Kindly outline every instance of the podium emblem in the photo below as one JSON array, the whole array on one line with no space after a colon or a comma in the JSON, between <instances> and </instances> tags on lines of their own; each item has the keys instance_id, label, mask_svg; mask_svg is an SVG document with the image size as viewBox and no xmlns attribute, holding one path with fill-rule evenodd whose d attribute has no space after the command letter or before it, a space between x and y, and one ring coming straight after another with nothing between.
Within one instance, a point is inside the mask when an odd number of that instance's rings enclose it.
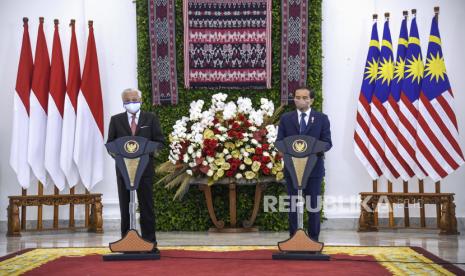
<instances>
[{"instance_id":1,"label":"podium emblem","mask_svg":"<svg viewBox=\"0 0 465 276\"><path fill-rule=\"evenodd\" d=\"M139 143L137 141L133 140L128 140L124 145L124 150L128 153L134 153L138 151L139 147Z\"/></svg>"},{"instance_id":2,"label":"podium emblem","mask_svg":"<svg viewBox=\"0 0 465 276\"><path fill-rule=\"evenodd\" d=\"M307 148L307 142L304 140L298 139L293 142L292 146L294 150L294 151L299 153L304 152Z\"/></svg>"}]
</instances>

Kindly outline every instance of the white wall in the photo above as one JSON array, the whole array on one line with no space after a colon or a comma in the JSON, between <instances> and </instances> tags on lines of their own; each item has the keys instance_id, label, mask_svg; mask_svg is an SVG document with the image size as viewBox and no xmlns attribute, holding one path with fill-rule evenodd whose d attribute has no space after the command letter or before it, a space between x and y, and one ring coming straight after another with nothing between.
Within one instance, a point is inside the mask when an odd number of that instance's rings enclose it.
<instances>
[{"instance_id":1,"label":"white wall","mask_svg":"<svg viewBox=\"0 0 465 276\"><path fill-rule=\"evenodd\" d=\"M446 64L451 84L456 96L457 112L460 133L465 133L465 79L461 77L464 73L465 55L465 37L463 33L465 26L465 2L458 0L439 1L425 0L406 1L394 0L375 1L369 0L349 1L323 0L323 78L324 110L331 118L334 147L327 157L326 195L336 196L338 201L347 204L351 200L357 203L356 197L360 191L371 191L371 180L353 153L353 133L357 99L361 84L363 70L371 28L371 15L375 12L379 14L382 23L384 12L391 12L391 29L394 45L396 45L401 20L402 10L414 8L418 10L418 23L422 44L423 53L425 54L434 5L441 5L440 27ZM6 220L7 196L20 194L20 188L8 161L11 138L12 104L22 32L22 16L30 17L30 31L32 46L34 50L39 15L45 17L45 29L50 53L53 30L53 18L61 19L60 31L65 60L68 56L70 35L68 25L69 20L74 17L77 21L77 33L82 69L84 59L87 34L87 20L93 19L98 53L103 94L105 121L105 129L107 129L110 115L122 111L119 95L123 88L136 86L136 36L135 5L129 0L64 0L1 0L0 6L0 86L3 90L0 105L2 116L0 123L0 220ZM104 218L119 218L113 161L107 158L104 181L97 185L94 192L104 193ZM465 169L461 168L442 182L443 191L456 192L457 216L465 217L465 200L464 189ZM345 205L336 209L327 209L327 217L358 217L358 208L352 209ZM45 218L51 218L51 208L46 208ZM461 136L460 144L465 150L465 136ZM426 191L432 191L432 183L427 182ZM399 191L400 183L396 183L393 189ZM28 212L30 218L35 218L35 212ZM412 182L411 188L414 192L417 186ZM335 205L327 197L327 205ZM382 25L379 23L379 34L382 35ZM77 212L78 217L82 217L82 212ZM31 193L36 193L36 189L31 189ZM382 188L386 188L383 182Z\"/></svg>"},{"instance_id":2,"label":"white wall","mask_svg":"<svg viewBox=\"0 0 465 276\"><path fill-rule=\"evenodd\" d=\"M462 135L460 142L461 147L465 150L465 92L465 80L464 76L465 52L463 46L465 42L463 30L465 29L465 2L460 0L435 1L431 0L380 0L376 1L368 0L349 1L323 0L323 81L324 111L330 116L334 147L328 155L326 164L327 172L327 195L343 196L345 201L351 196L363 191L369 193L372 189L371 179L353 152L353 132L355 123L356 105L361 85L364 66L370 37L373 13L378 13L378 31L380 39L382 35L385 12L390 12L391 17L390 22L391 35L396 50L403 10L417 9L417 22L419 30L423 56L426 52L434 6L440 6L439 25L442 41L442 46L448 74L456 101L456 113L458 120L459 131ZM442 191L456 193L457 216L465 217L465 168L462 167L442 181ZM327 213L328 217L355 217L359 215L359 210L350 210L346 206ZM425 184L425 191L434 192L434 184L428 180ZM411 191L418 191L418 185L414 180L409 185ZM402 191L402 182L394 183L394 191ZM381 185L381 190L387 191L387 185L385 179ZM427 208L427 214L434 215L432 208Z\"/></svg>"},{"instance_id":3,"label":"white wall","mask_svg":"<svg viewBox=\"0 0 465 276\"><path fill-rule=\"evenodd\" d=\"M39 16L43 16L45 20L45 32L50 55L52 46L53 30L53 19L58 18L60 22L60 36L65 59L66 73L68 60L70 33L69 23L71 18L76 19L76 32L82 71L86 52L88 27L87 20L94 20L94 30L99 60L99 66L103 96L105 131L108 125L111 114L119 113L123 111L120 94L124 88L137 86L137 72L136 27L135 4L130 0L37 0L33 1L21 0L1 0L0 5L0 32L2 39L0 43L0 87L2 87L2 101L0 101L0 110L3 115L0 124L0 220L6 220L7 196L21 194L21 189L17 183L15 175L9 164L9 157L11 138L10 132L12 121L12 106L22 34L22 18L26 16L29 20L30 36L34 55L36 41ZM106 156L104 179L92 192L103 193L104 218L119 218L118 200L113 161ZM52 207L44 207L44 219L50 219L52 215ZM68 217L66 208L60 208L61 216L64 220ZM27 215L32 219L36 219L36 212L31 209ZM76 218L83 218L82 207L76 211ZM29 190L31 194L37 194L37 186ZM52 193L52 187L45 192Z\"/></svg>"}]
</instances>

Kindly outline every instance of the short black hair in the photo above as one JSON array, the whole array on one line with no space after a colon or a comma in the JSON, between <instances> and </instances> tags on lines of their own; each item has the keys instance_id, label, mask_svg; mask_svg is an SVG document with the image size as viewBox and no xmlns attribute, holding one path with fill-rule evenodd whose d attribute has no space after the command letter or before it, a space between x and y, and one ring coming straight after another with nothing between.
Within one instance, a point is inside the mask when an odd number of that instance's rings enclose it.
<instances>
[{"instance_id":1,"label":"short black hair","mask_svg":"<svg viewBox=\"0 0 465 276\"><path fill-rule=\"evenodd\" d=\"M310 98L313 99L315 98L315 94L314 90L311 89L311 88L304 86L302 87L300 87L295 90L295 91L300 90L305 90L309 91ZM295 97L295 94L294 95Z\"/></svg>"}]
</instances>

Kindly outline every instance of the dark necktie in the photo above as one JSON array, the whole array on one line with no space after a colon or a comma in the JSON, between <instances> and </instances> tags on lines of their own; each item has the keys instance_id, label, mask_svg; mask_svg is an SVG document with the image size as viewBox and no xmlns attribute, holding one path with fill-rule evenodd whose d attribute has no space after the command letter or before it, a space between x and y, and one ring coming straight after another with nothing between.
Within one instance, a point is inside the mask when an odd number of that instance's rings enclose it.
<instances>
[{"instance_id":1,"label":"dark necktie","mask_svg":"<svg viewBox=\"0 0 465 276\"><path fill-rule=\"evenodd\" d=\"M302 112L301 114L300 125L300 134L304 134L304 133L306 129L306 125L305 118L307 114Z\"/></svg>"},{"instance_id":2,"label":"dark necktie","mask_svg":"<svg viewBox=\"0 0 465 276\"><path fill-rule=\"evenodd\" d=\"M137 117L134 115L132 115L131 126L130 126L132 134L133 135L135 135L137 126L135 119Z\"/></svg>"}]
</instances>

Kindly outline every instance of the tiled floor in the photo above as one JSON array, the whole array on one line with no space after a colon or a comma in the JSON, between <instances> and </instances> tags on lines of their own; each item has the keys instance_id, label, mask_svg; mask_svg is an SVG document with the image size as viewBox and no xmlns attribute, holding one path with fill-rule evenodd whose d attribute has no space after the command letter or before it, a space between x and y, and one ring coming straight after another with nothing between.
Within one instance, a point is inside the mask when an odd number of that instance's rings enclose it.
<instances>
[{"instance_id":1,"label":"tiled floor","mask_svg":"<svg viewBox=\"0 0 465 276\"><path fill-rule=\"evenodd\" d=\"M401 230L360 233L353 231L323 230L319 238L327 245L352 245L375 246L419 246L448 261L456 263L465 263L465 235L451 236L438 235L436 231ZM109 242L119 239L119 233L108 231L104 234L93 234L85 232L70 233L66 232L46 232L42 233L26 232L21 237L7 238L4 233L0 233L0 256L26 248L63 247L94 247L107 246ZM288 238L288 234L283 232L275 233L269 232L231 234L197 232L159 232L157 238L160 246L175 245L273 245L278 241ZM458 266L465 270L465 265Z\"/></svg>"}]
</instances>

